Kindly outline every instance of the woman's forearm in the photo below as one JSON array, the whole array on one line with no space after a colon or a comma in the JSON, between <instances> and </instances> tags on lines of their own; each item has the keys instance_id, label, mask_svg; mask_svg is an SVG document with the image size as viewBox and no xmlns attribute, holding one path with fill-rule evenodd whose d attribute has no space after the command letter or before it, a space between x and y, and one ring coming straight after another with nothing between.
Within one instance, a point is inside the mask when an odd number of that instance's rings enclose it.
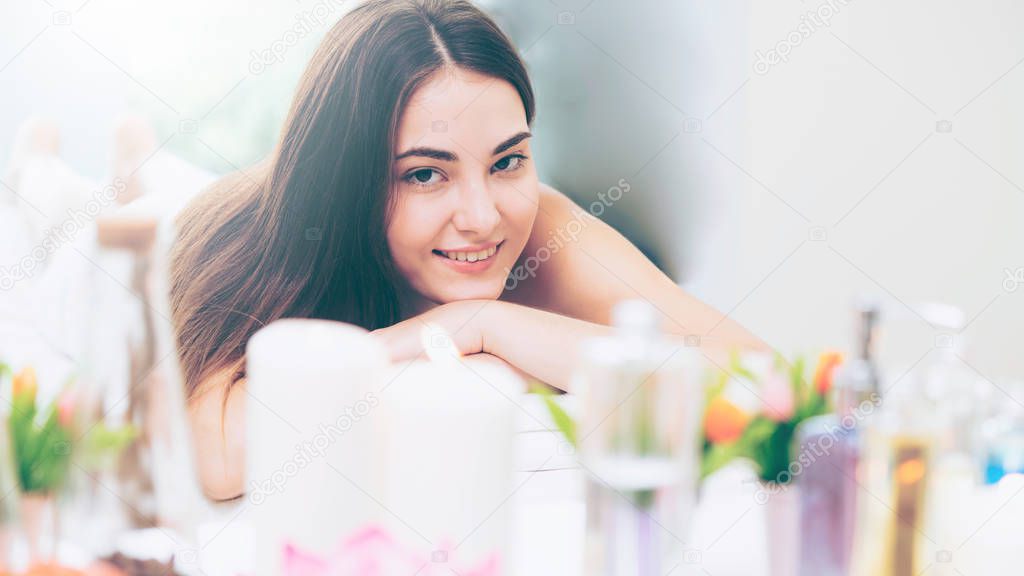
<instances>
[{"instance_id":1,"label":"woman's forearm","mask_svg":"<svg viewBox=\"0 0 1024 576\"><path fill-rule=\"evenodd\" d=\"M374 331L374 335L381 339L394 363L424 357L422 332L426 326L436 325L449 335L460 353L467 356L483 353L497 357L516 369L545 384L569 391L573 372L578 363L581 343L589 338L609 335L614 331L612 327L515 303L491 300L468 300L445 304L395 325ZM760 349L741 338L707 339L673 331L666 328L664 336L677 342L679 346L697 347L708 360L721 364L727 360L730 351L741 349Z\"/></svg>"},{"instance_id":2,"label":"woman's forearm","mask_svg":"<svg viewBox=\"0 0 1024 576\"><path fill-rule=\"evenodd\" d=\"M589 338L611 334L611 327L580 320L533 308L501 301L494 301L482 309L477 319L483 352L496 356L547 384L568 391L572 374L578 362L580 343Z\"/></svg>"}]
</instances>

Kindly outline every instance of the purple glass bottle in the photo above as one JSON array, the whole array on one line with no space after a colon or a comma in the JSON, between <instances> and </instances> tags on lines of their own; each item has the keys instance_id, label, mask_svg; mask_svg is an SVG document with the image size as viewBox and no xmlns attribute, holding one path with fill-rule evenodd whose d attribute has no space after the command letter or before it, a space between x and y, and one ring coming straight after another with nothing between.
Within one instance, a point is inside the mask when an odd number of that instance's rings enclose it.
<instances>
[{"instance_id":1,"label":"purple glass bottle","mask_svg":"<svg viewBox=\"0 0 1024 576\"><path fill-rule=\"evenodd\" d=\"M834 412L805 420L796 431L798 450L796 461L801 466L796 481L800 491L801 551L800 576L847 576L850 572L857 506L857 470L862 452L860 427L880 403L879 380L872 353L875 328L878 317L878 307L871 302L858 306L858 329L857 356L841 367L835 379L834 394Z\"/></svg>"}]
</instances>

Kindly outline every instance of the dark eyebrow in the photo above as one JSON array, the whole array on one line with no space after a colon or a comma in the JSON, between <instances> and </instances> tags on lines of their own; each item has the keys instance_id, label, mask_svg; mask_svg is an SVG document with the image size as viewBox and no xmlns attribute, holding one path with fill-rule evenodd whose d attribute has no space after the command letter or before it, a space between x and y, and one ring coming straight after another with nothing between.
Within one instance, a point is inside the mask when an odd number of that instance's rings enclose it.
<instances>
[{"instance_id":1,"label":"dark eyebrow","mask_svg":"<svg viewBox=\"0 0 1024 576\"><path fill-rule=\"evenodd\" d=\"M416 147L408 150L396 156L395 161L408 157L424 157L442 161L455 162L458 160L458 156L452 152L433 148L423 147ZM496 155L505 151L526 139L532 137L531 132L520 132L497 145L492 154Z\"/></svg>"},{"instance_id":2,"label":"dark eyebrow","mask_svg":"<svg viewBox=\"0 0 1024 576\"><path fill-rule=\"evenodd\" d=\"M521 132L507 139L494 148L493 155L500 154L524 140L532 136L531 132Z\"/></svg>"},{"instance_id":3,"label":"dark eyebrow","mask_svg":"<svg viewBox=\"0 0 1024 576\"><path fill-rule=\"evenodd\" d=\"M458 160L457 155L451 152L437 149L422 147L417 147L406 151L396 157L395 162L404 158L413 156L430 158L442 161L453 162Z\"/></svg>"}]
</instances>

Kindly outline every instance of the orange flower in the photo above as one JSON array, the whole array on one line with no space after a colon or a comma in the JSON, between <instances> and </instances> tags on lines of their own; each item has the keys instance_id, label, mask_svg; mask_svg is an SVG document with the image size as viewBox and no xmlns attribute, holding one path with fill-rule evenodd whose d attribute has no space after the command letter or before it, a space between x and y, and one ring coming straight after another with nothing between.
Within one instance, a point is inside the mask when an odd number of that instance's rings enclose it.
<instances>
[{"instance_id":1,"label":"orange flower","mask_svg":"<svg viewBox=\"0 0 1024 576\"><path fill-rule=\"evenodd\" d=\"M843 357L841 353L836 351L828 351L820 355L814 378L814 385L817 392L822 395L827 394L832 387L835 369L843 362Z\"/></svg>"},{"instance_id":2,"label":"orange flower","mask_svg":"<svg viewBox=\"0 0 1024 576\"><path fill-rule=\"evenodd\" d=\"M741 436L750 419L749 415L724 397L719 396L710 400L705 416L705 436L711 443L726 443L734 441Z\"/></svg>"},{"instance_id":3,"label":"orange flower","mask_svg":"<svg viewBox=\"0 0 1024 576\"><path fill-rule=\"evenodd\" d=\"M15 397L25 394L29 395L33 399L35 398L37 389L37 380L35 371L32 366L27 366L13 377L13 387L12 392Z\"/></svg>"},{"instance_id":4,"label":"orange flower","mask_svg":"<svg viewBox=\"0 0 1024 576\"><path fill-rule=\"evenodd\" d=\"M87 573L55 563L47 562L34 564L26 573L25 571L26 576L83 576Z\"/></svg>"}]
</instances>

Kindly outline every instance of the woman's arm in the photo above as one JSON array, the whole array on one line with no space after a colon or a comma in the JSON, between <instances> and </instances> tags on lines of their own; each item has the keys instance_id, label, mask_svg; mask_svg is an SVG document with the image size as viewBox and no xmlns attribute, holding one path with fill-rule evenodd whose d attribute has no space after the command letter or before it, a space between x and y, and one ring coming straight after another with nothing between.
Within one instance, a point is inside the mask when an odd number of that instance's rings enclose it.
<instances>
[{"instance_id":1,"label":"woman's arm","mask_svg":"<svg viewBox=\"0 0 1024 576\"><path fill-rule=\"evenodd\" d=\"M609 335L612 329L607 326L585 321L526 306L500 301L493 301L480 312L481 351L502 359L512 366L524 371L542 382L565 391L570 391L570 382L578 363L580 344L590 338Z\"/></svg>"},{"instance_id":2,"label":"woman's arm","mask_svg":"<svg viewBox=\"0 0 1024 576\"><path fill-rule=\"evenodd\" d=\"M245 452L245 387L247 382L243 379L231 384L237 369L232 367L215 374L200 386L201 393L189 402L189 412L200 482L205 495L210 499L220 501L233 499L244 493Z\"/></svg>"},{"instance_id":3,"label":"woman's arm","mask_svg":"<svg viewBox=\"0 0 1024 576\"><path fill-rule=\"evenodd\" d=\"M567 391L577 357L577 346L587 338L609 334L609 327L521 305L495 300L464 300L441 305L422 314L372 333L382 339L394 363L410 360L424 354L422 332L426 325L436 325L452 338L452 342L461 354L470 358L482 354L495 356L507 363L518 372L560 389Z\"/></svg>"}]
</instances>

